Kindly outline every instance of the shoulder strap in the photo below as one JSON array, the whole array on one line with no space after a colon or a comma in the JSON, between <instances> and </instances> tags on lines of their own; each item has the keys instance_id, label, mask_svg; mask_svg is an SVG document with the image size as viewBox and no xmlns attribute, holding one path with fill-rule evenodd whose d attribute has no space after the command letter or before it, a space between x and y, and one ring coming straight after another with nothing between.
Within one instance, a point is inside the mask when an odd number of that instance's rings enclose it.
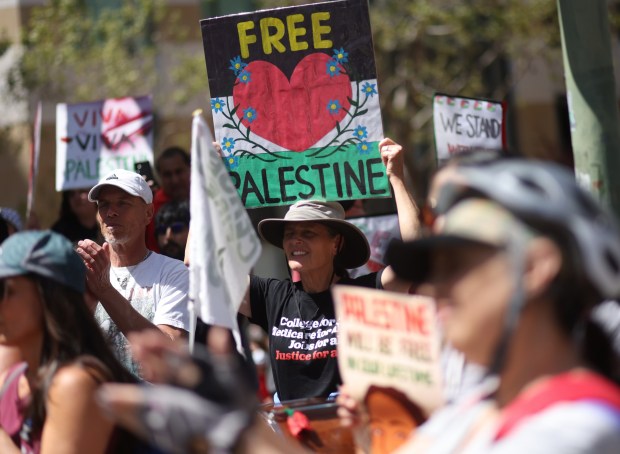
<instances>
[{"instance_id":1,"label":"shoulder strap","mask_svg":"<svg viewBox=\"0 0 620 454\"><path fill-rule=\"evenodd\" d=\"M599 375L591 372L569 372L549 379L532 390L523 393L504 409L500 421L499 428L495 437L496 441L505 437L522 421L528 417L538 413L557 403L563 402L586 401L598 401L611 407L620 413L620 389L613 383Z\"/></svg>"},{"instance_id":2,"label":"shoulder strap","mask_svg":"<svg viewBox=\"0 0 620 454\"><path fill-rule=\"evenodd\" d=\"M4 394L11 385L13 381L17 379L27 370L28 366L26 362L22 362L16 364L12 366L8 369L6 377L2 386L0 389L0 400Z\"/></svg>"}]
</instances>

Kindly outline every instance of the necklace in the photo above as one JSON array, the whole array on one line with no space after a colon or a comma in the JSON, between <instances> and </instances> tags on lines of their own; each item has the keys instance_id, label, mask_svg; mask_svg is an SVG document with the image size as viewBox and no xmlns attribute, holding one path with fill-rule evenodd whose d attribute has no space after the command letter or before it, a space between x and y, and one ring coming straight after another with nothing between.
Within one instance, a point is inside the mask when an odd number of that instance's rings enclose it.
<instances>
[{"instance_id":1,"label":"necklace","mask_svg":"<svg viewBox=\"0 0 620 454\"><path fill-rule=\"evenodd\" d=\"M142 260L135 265L128 267L124 267L127 269L127 273L121 278L116 272L113 267L109 267L115 277L119 285L124 292L127 287L129 278L131 275L131 273L136 271L138 267L148 259L152 252L151 250L148 250Z\"/></svg>"}]
</instances>

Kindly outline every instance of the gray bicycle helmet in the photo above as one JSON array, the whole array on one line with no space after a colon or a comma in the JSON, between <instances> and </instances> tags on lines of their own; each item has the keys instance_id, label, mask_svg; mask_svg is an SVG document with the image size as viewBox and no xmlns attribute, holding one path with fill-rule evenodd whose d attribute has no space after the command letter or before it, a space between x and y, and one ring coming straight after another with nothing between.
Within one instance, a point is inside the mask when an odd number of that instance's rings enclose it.
<instances>
[{"instance_id":1,"label":"gray bicycle helmet","mask_svg":"<svg viewBox=\"0 0 620 454\"><path fill-rule=\"evenodd\" d=\"M507 209L526 222L542 223L570 236L577 248L582 271L596 291L600 292L601 299L611 299L620 297L620 231L613 217L602 208L591 195L578 186L573 174L565 168L553 163L533 160L519 160L493 162L483 167L463 167L458 170L460 180L458 185L448 185L440 194L438 206L439 211L445 211L472 192L494 201Z\"/></svg>"}]
</instances>

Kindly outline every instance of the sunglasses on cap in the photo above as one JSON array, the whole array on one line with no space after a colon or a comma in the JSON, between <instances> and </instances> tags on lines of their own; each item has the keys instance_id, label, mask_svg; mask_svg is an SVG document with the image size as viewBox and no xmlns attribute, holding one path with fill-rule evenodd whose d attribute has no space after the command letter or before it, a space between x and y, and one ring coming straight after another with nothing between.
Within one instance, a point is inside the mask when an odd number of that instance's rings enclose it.
<instances>
[{"instance_id":1,"label":"sunglasses on cap","mask_svg":"<svg viewBox=\"0 0 620 454\"><path fill-rule=\"evenodd\" d=\"M156 232L158 235L162 235L166 234L166 233L169 227L170 229L173 234L177 234L181 233L188 228L187 224L183 222L175 222L168 225L161 225L156 228Z\"/></svg>"}]
</instances>

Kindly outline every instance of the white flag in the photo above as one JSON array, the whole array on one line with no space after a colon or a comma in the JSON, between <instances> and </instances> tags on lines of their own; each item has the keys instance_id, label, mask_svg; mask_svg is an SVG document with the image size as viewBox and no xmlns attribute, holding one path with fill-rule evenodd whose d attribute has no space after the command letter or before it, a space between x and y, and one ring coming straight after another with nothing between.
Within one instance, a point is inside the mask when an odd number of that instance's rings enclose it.
<instances>
[{"instance_id":1,"label":"white flag","mask_svg":"<svg viewBox=\"0 0 620 454\"><path fill-rule=\"evenodd\" d=\"M249 272L258 259L261 252L261 245L244 206L239 197L226 168L215 148L210 130L201 114L196 112L193 119L191 157L192 161L190 209L191 213L190 236L190 304L194 304L196 313L205 323L226 327L237 333L237 312L246 291Z\"/></svg>"}]
</instances>

